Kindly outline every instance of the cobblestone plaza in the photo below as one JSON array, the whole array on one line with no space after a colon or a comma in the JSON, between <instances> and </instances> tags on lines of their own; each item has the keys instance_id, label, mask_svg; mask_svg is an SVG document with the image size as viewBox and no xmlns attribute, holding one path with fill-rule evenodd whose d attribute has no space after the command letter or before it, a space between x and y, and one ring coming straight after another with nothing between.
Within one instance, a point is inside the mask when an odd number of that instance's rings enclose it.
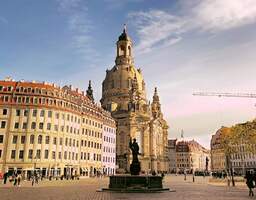
<instances>
[{"instance_id":1,"label":"cobblestone plaza","mask_svg":"<svg viewBox=\"0 0 256 200\"><path fill-rule=\"evenodd\" d=\"M171 188L172 192L152 193L122 193L100 192L95 191L102 187L107 187L108 182L108 178L91 178L81 179L77 181L44 181L39 183L39 185L32 187L30 182L22 182L21 187L14 187L9 183L6 185L0 185L1 200L6 200L10 199L14 200L18 199L21 200L25 199L30 200L36 199L37 200L78 200L115 200L134 199L132 200L152 199L165 200L170 199L181 200L185 199L196 200L211 200L215 199L222 200L239 200L248 199L248 191L245 185L241 184L235 187L227 187L226 185L217 183L214 184L209 182L208 178L196 177L195 182L192 182L192 177L188 176L185 182L183 176L166 176L164 179L164 185Z\"/></svg>"}]
</instances>

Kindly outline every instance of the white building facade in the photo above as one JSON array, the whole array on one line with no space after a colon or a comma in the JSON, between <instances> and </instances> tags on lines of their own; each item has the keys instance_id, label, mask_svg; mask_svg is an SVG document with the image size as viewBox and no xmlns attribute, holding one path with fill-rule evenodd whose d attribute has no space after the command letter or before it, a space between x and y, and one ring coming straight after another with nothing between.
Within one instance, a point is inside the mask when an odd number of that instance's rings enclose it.
<instances>
[{"instance_id":1,"label":"white building facade","mask_svg":"<svg viewBox=\"0 0 256 200\"><path fill-rule=\"evenodd\" d=\"M104 120L103 129L102 148L102 160L103 174L106 175L113 175L115 174L116 164L116 133L115 124L113 123L108 123L108 119L106 119Z\"/></svg>"}]
</instances>

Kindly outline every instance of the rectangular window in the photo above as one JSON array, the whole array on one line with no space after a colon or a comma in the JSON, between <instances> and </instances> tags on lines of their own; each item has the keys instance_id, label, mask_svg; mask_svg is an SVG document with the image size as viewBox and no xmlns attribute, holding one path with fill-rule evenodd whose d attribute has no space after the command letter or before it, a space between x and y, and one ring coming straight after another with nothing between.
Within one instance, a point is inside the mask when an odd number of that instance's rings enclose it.
<instances>
[{"instance_id":1,"label":"rectangular window","mask_svg":"<svg viewBox=\"0 0 256 200\"><path fill-rule=\"evenodd\" d=\"M61 139L60 137L59 144L60 145L62 145L63 141L62 137Z\"/></svg>"},{"instance_id":2,"label":"rectangular window","mask_svg":"<svg viewBox=\"0 0 256 200\"><path fill-rule=\"evenodd\" d=\"M15 159L16 150L12 150L11 153L11 159Z\"/></svg>"},{"instance_id":3,"label":"rectangular window","mask_svg":"<svg viewBox=\"0 0 256 200\"><path fill-rule=\"evenodd\" d=\"M59 113L56 113L55 116L56 119L59 119Z\"/></svg>"},{"instance_id":4,"label":"rectangular window","mask_svg":"<svg viewBox=\"0 0 256 200\"><path fill-rule=\"evenodd\" d=\"M25 136L21 136L21 144L24 144L25 142Z\"/></svg>"},{"instance_id":5,"label":"rectangular window","mask_svg":"<svg viewBox=\"0 0 256 200\"><path fill-rule=\"evenodd\" d=\"M33 117L36 117L37 115L37 110L33 110Z\"/></svg>"},{"instance_id":6,"label":"rectangular window","mask_svg":"<svg viewBox=\"0 0 256 200\"><path fill-rule=\"evenodd\" d=\"M55 131L58 131L58 125L55 125L54 127Z\"/></svg>"},{"instance_id":7,"label":"rectangular window","mask_svg":"<svg viewBox=\"0 0 256 200\"><path fill-rule=\"evenodd\" d=\"M47 136L46 135L45 144L49 144L50 138L51 137Z\"/></svg>"},{"instance_id":8,"label":"rectangular window","mask_svg":"<svg viewBox=\"0 0 256 200\"><path fill-rule=\"evenodd\" d=\"M1 121L1 128L5 128L6 126L6 121Z\"/></svg>"},{"instance_id":9,"label":"rectangular window","mask_svg":"<svg viewBox=\"0 0 256 200\"><path fill-rule=\"evenodd\" d=\"M0 144L3 143L4 135L0 135Z\"/></svg>"},{"instance_id":10,"label":"rectangular window","mask_svg":"<svg viewBox=\"0 0 256 200\"><path fill-rule=\"evenodd\" d=\"M33 150L31 149L29 149L28 156L29 159L32 159L33 155Z\"/></svg>"},{"instance_id":11,"label":"rectangular window","mask_svg":"<svg viewBox=\"0 0 256 200\"><path fill-rule=\"evenodd\" d=\"M49 151L47 150L45 150L44 158L47 159L48 159L49 153Z\"/></svg>"},{"instance_id":12,"label":"rectangular window","mask_svg":"<svg viewBox=\"0 0 256 200\"><path fill-rule=\"evenodd\" d=\"M51 130L51 123L47 123L47 130Z\"/></svg>"},{"instance_id":13,"label":"rectangular window","mask_svg":"<svg viewBox=\"0 0 256 200\"><path fill-rule=\"evenodd\" d=\"M39 149L37 149L36 154L36 158L39 159L41 158L41 150Z\"/></svg>"},{"instance_id":14,"label":"rectangular window","mask_svg":"<svg viewBox=\"0 0 256 200\"><path fill-rule=\"evenodd\" d=\"M48 118L51 118L52 116L52 111L48 111Z\"/></svg>"},{"instance_id":15,"label":"rectangular window","mask_svg":"<svg viewBox=\"0 0 256 200\"><path fill-rule=\"evenodd\" d=\"M16 111L16 116L20 116L20 110L18 108Z\"/></svg>"},{"instance_id":16,"label":"rectangular window","mask_svg":"<svg viewBox=\"0 0 256 200\"><path fill-rule=\"evenodd\" d=\"M66 161L67 157L67 152L65 150L64 154L64 158Z\"/></svg>"},{"instance_id":17,"label":"rectangular window","mask_svg":"<svg viewBox=\"0 0 256 200\"><path fill-rule=\"evenodd\" d=\"M60 151L59 153L59 159L63 158L62 157L62 153Z\"/></svg>"},{"instance_id":18,"label":"rectangular window","mask_svg":"<svg viewBox=\"0 0 256 200\"><path fill-rule=\"evenodd\" d=\"M13 144L17 144L17 140L18 136L16 135L13 136L13 141L12 142Z\"/></svg>"},{"instance_id":19,"label":"rectangular window","mask_svg":"<svg viewBox=\"0 0 256 200\"><path fill-rule=\"evenodd\" d=\"M41 110L40 115L40 117L44 117L45 113L45 111L43 110Z\"/></svg>"},{"instance_id":20,"label":"rectangular window","mask_svg":"<svg viewBox=\"0 0 256 200\"><path fill-rule=\"evenodd\" d=\"M56 154L55 151L52 151L52 159L55 159L56 158Z\"/></svg>"},{"instance_id":21,"label":"rectangular window","mask_svg":"<svg viewBox=\"0 0 256 200\"><path fill-rule=\"evenodd\" d=\"M15 122L14 128L17 129L19 128L19 123L17 122Z\"/></svg>"},{"instance_id":22,"label":"rectangular window","mask_svg":"<svg viewBox=\"0 0 256 200\"><path fill-rule=\"evenodd\" d=\"M43 130L41 129L43 129L43 125L44 125L41 121L39 124L39 129Z\"/></svg>"},{"instance_id":23,"label":"rectangular window","mask_svg":"<svg viewBox=\"0 0 256 200\"><path fill-rule=\"evenodd\" d=\"M23 123L22 128L23 129L27 129L27 123Z\"/></svg>"},{"instance_id":24,"label":"rectangular window","mask_svg":"<svg viewBox=\"0 0 256 200\"><path fill-rule=\"evenodd\" d=\"M3 109L3 115L7 115L7 109Z\"/></svg>"},{"instance_id":25,"label":"rectangular window","mask_svg":"<svg viewBox=\"0 0 256 200\"><path fill-rule=\"evenodd\" d=\"M57 139L58 138L54 137L53 142L54 145L58 144L57 143Z\"/></svg>"},{"instance_id":26,"label":"rectangular window","mask_svg":"<svg viewBox=\"0 0 256 200\"><path fill-rule=\"evenodd\" d=\"M29 110L24 110L24 116L28 116L29 112Z\"/></svg>"},{"instance_id":27,"label":"rectangular window","mask_svg":"<svg viewBox=\"0 0 256 200\"><path fill-rule=\"evenodd\" d=\"M21 150L19 152L19 159L23 159L24 157L24 152L25 151Z\"/></svg>"},{"instance_id":28,"label":"rectangular window","mask_svg":"<svg viewBox=\"0 0 256 200\"><path fill-rule=\"evenodd\" d=\"M32 122L31 125L31 129L36 129L36 122Z\"/></svg>"},{"instance_id":29,"label":"rectangular window","mask_svg":"<svg viewBox=\"0 0 256 200\"><path fill-rule=\"evenodd\" d=\"M31 135L30 138L30 144L34 144L34 135Z\"/></svg>"},{"instance_id":30,"label":"rectangular window","mask_svg":"<svg viewBox=\"0 0 256 200\"><path fill-rule=\"evenodd\" d=\"M2 156L2 150L0 148L0 159Z\"/></svg>"}]
</instances>

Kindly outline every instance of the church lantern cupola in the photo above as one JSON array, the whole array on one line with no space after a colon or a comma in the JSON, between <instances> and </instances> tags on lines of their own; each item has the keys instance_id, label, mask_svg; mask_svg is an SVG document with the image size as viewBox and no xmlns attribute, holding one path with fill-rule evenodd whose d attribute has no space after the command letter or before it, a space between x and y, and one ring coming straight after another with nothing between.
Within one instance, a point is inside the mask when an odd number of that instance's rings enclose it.
<instances>
[{"instance_id":1,"label":"church lantern cupola","mask_svg":"<svg viewBox=\"0 0 256 200\"><path fill-rule=\"evenodd\" d=\"M129 36L128 37L126 25L124 25L124 28L122 33L119 37L117 43L116 42L117 48L116 63L117 64L133 64L132 51L132 41Z\"/></svg>"}]
</instances>

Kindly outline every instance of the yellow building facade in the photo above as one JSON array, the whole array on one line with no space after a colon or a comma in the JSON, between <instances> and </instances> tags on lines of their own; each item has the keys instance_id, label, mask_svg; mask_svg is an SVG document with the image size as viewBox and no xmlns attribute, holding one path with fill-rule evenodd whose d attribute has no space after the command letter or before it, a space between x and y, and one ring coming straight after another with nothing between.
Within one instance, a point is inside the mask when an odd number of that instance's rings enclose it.
<instances>
[{"instance_id":1,"label":"yellow building facade","mask_svg":"<svg viewBox=\"0 0 256 200\"><path fill-rule=\"evenodd\" d=\"M0 81L0 172L12 171L16 170L22 172L25 177L30 177L35 169L40 172L42 176L65 176L80 175L85 176L94 175L102 171L102 135L104 122L106 119L108 124L115 132L115 122L110 113L104 110L100 106L93 102L92 92L89 88L86 94L69 86L61 88L53 84L43 83L17 81L9 80Z\"/></svg>"},{"instance_id":2,"label":"yellow building facade","mask_svg":"<svg viewBox=\"0 0 256 200\"><path fill-rule=\"evenodd\" d=\"M149 103L146 96L146 86L141 69L137 69L134 64L133 53L133 44L131 39L128 35L126 29L124 29L122 34L120 35L116 44L116 53L115 66L111 69L106 71L106 76L102 84L102 97L101 99L102 107L110 111L117 124L117 138L116 143L118 172L129 171L129 166L132 160L131 153L129 149L129 143L131 138L136 138L139 145L141 154L139 158L141 165L142 172L148 173L153 171L166 172L168 167L168 157L167 153L168 139L168 125L162 114L160 101L156 87L154 94L152 103Z\"/></svg>"}]
</instances>

